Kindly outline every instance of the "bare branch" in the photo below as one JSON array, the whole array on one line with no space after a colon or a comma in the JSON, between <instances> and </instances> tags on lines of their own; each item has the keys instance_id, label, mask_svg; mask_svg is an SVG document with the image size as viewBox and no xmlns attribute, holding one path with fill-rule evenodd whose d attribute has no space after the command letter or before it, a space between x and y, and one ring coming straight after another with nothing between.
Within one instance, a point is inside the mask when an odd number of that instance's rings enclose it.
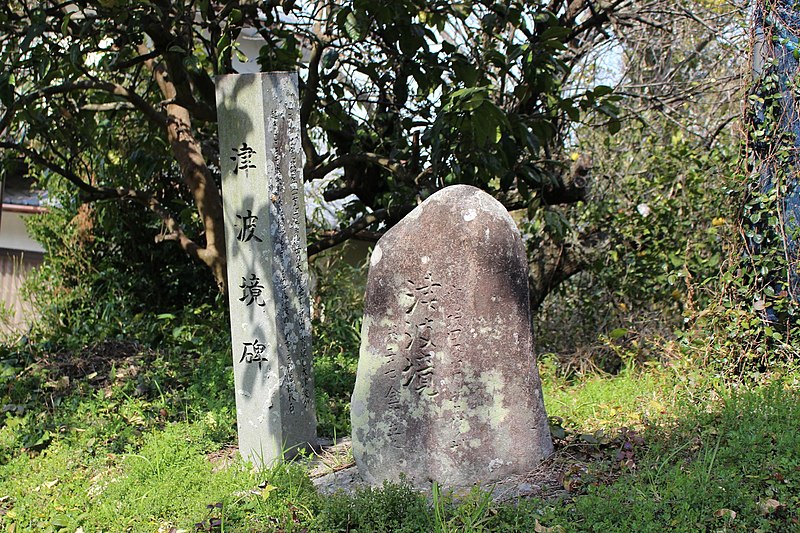
<instances>
[{"instance_id":1,"label":"bare branch","mask_svg":"<svg viewBox=\"0 0 800 533\"><path fill-rule=\"evenodd\" d=\"M150 52L143 54L131 59L113 65L113 70L119 71L124 70L136 65L143 63L147 61L155 58L161 55L161 51L155 50Z\"/></svg>"},{"instance_id":2,"label":"bare branch","mask_svg":"<svg viewBox=\"0 0 800 533\"><path fill-rule=\"evenodd\" d=\"M389 209L381 209L372 213L366 214L346 228L341 230L330 236L319 240L311 244L307 248L307 255L310 257L325 250L333 247L347 240L373 224L386 220L389 216Z\"/></svg>"},{"instance_id":3,"label":"bare branch","mask_svg":"<svg viewBox=\"0 0 800 533\"><path fill-rule=\"evenodd\" d=\"M363 153L359 154L346 154L338 157L327 163L318 166L312 169L307 169L304 173L304 177L305 181L322 178L337 169L353 163L369 163L381 166L390 171L395 172L399 170L399 164L395 161L389 158L373 153Z\"/></svg>"},{"instance_id":4,"label":"bare branch","mask_svg":"<svg viewBox=\"0 0 800 533\"><path fill-rule=\"evenodd\" d=\"M10 124L18 110L39 99L58 94L66 94L74 91L97 90L103 91L125 99L144 114L152 123L163 127L166 123L166 116L159 112L140 96L134 92L117 83L91 80L85 80L46 87L27 94L14 101L8 108L0 121L0 132L5 131Z\"/></svg>"},{"instance_id":5,"label":"bare branch","mask_svg":"<svg viewBox=\"0 0 800 533\"><path fill-rule=\"evenodd\" d=\"M545 298L549 294L559 285L571 277L584 270L589 264L589 252L600 240L602 236L599 232L586 235L578 236L577 242L571 243L556 242L546 236L542 240L529 256L529 291L531 308L534 312L539 309Z\"/></svg>"},{"instance_id":6,"label":"bare branch","mask_svg":"<svg viewBox=\"0 0 800 533\"><path fill-rule=\"evenodd\" d=\"M130 110L136 108L128 102L110 102L112 103L96 104L89 104L85 105L80 108L81 111L104 112L109 111Z\"/></svg>"}]
</instances>

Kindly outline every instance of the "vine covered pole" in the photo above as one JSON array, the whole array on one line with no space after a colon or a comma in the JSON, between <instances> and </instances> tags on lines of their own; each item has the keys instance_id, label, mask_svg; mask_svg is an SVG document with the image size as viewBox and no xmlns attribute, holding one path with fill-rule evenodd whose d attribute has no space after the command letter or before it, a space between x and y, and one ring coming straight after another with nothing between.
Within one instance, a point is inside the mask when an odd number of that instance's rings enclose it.
<instances>
[{"instance_id":1,"label":"vine covered pole","mask_svg":"<svg viewBox=\"0 0 800 533\"><path fill-rule=\"evenodd\" d=\"M743 210L743 230L748 252L754 266L755 286L754 309L762 314L771 322L789 323L795 321L800 299L800 273L798 269L800 250L800 164L800 108L800 11L795 0L758 0L753 16L753 85L748 97L748 161L751 179L749 194Z\"/></svg>"}]
</instances>

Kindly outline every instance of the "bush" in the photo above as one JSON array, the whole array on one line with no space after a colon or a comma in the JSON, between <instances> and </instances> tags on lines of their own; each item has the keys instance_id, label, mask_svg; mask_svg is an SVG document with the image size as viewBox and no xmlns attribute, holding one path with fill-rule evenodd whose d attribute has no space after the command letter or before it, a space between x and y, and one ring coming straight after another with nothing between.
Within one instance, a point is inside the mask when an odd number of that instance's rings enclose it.
<instances>
[{"instance_id":1,"label":"bush","mask_svg":"<svg viewBox=\"0 0 800 533\"><path fill-rule=\"evenodd\" d=\"M165 313L181 314L188 309L220 305L211 275L205 267L189 260L177 247L170 244L156 245L152 241L159 232L145 212L125 210L118 203L103 203L92 206L75 204L66 199L63 207L52 207L48 213L34 217L29 225L30 233L44 246L46 253L44 265L27 280L26 290L38 309L40 318L31 335L36 339L74 348L108 339L135 339L146 344L156 344L162 340L163 331L155 317Z\"/></svg>"},{"instance_id":2,"label":"bush","mask_svg":"<svg viewBox=\"0 0 800 533\"><path fill-rule=\"evenodd\" d=\"M685 327L686 319L711 305L719 295L717 281L728 251L727 246L736 235L739 186L737 148L736 142L723 140L710 149L669 128L657 135L648 130L631 126L624 137L590 136L595 166L595 185L590 202L577 208L570 222L576 229L595 236L600 245L589 257L588 268L565 283L547 299L536 319L540 353L559 353L562 367L573 369L598 368L615 373L624 365L619 353L634 354L639 361L660 357L663 338L671 339Z\"/></svg>"},{"instance_id":3,"label":"bush","mask_svg":"<svg viewBox=\"0 0 800 533\"><path fill-rule=\"evenodd\" d=\"M429 508L423 495L403 484L384 483L383 488L369 488L360 490L352 497L340 494L324 499L315 524L316 531L333 532L361 531L402 532L429 532L433 530Z\"/></svg>"}]
</instances>

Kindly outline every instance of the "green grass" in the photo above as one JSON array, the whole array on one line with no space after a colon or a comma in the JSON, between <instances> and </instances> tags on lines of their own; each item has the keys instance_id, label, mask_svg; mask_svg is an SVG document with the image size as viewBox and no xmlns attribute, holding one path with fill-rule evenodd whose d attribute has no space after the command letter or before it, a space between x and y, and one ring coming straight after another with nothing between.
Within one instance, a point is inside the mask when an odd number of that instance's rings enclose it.
<instances>
[{"instance_id":1,"label":"green grass","mask_svg":"<svg viewBox=\"0 0 800 533\"><path fill-rule=\"evenodd\" d=\"M84 439L55 443L39 456L34 457L24 454L4 467L3 493L15 495L14 507L5 515L9 522L14 519L20 529L43 531L65 527L72 529L81 526L90 531L157 530L161 525L204 520L207 503L231 503L237 488L254 482L249 470L238 465L215 473L205 453L210 445L195 426L179 422L147 435L138 450L123 454L93 453L88 450Z\"/></svg>"},{"instance_id":2,"label":"green grass","mask_svg":"<svg viewBox=\"0 0 800 533\"><path fill-rule=\"evenodd\" d=\"M569 529L589 531L654 530L688 531L736 529L740 530L789 531L800 529L797 521L800 490L800 439L797 423L800 407L797 387L780 380L746 390L728 391L719 400L719 405L699 403L679 405L679 414L673 423L649 428L643 436L648 445L635 471L621 477L613 484L590 487L586 494L576 500L568 507L573 513ZM770 499L779 502L781 506L773 512L766 512Z\"/></svg>"},{"instance_id":3,"label":"green grass","mask_svg":"<svg viewBox=\"0 0 800 533\"><path fill-rule=\"evenodd\" d=\"M171 354L145 349L114 360L114 364L92 377L74 377L67 382L54 370L68 368L66 354L59 354L61 366L53 365L55 354L6 349L0 360L0 404L5 412L0 420L0 531L169 531L171 527L186 531L536 531L757 531L800 531L797 521L800 501L800 393L800 372L794 369L757 376L748 381L726 382L685 359L626 369L617 376L591 375L564 380L544 363L542 373L546 404L560 437L554 471L562 472L554 482L565 488L558 498L497 504L478 490L459 499L437 490L432 500L400 484L362 490L353 496L322 497L315 492L302 462L257 473L228 452L236 437L229 354L183 343L173 346ZM347 411L346 384L353 378L353 357L333 348L317 360L319 394L325 395L331 429L345 433L338 421Z\"/></svg>"}]
</instances>

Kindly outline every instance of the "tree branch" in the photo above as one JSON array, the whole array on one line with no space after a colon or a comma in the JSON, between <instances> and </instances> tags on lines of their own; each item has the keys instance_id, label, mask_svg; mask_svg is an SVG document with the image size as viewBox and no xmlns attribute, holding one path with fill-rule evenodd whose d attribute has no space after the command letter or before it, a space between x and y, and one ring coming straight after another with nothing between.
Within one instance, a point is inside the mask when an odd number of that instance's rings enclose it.
<instances>
[{"instance_id":1,"label":"tree branch","mask_svg":"<svg viewBox=\"0 0 800 533\"><path fill-rule=\"evenodd\" d=\"M113 70L118 71L124 70L136 65L143 63L147 61L155 58L162 54L157 50L153 50L153 51L143 54L128 60L124 61L113 66Z\"/></svg>"},{"instance_id":2,"label":"tree branch","mask_svg":"<svg viewBox=\"0 0 800 533\"><path fill-rule=\"evenodd\" d=\"M540 241L536 247L529 255L529 292L531 309L534 313L539 309L547 295L551 293L557 286L574 275L584 270L589 264L589 256L587 252L602 238L598 232L580 236L578 242L570 243L556 242L546 236Z\"/></svg>"},{"instance_id":3,"label":"tree branch","mask_svg":"<svg viewBox=\"0 0 800 533\"><path fill-rule=\"evenodd\" d=\"M554 179L554 183L543 185L537 182L533 182L523 174L518 174L517 179L526 181L529 188L539 194L542 201L545 205L561 205L572 204L584 200L590 188L592 164L591 157L586 154L581 154L571 165L568 171ZM496 197L508 210L523 209L529 207L527 202L516 190L510 193L506 191L498 193Z\"/></svg>"},{"instance_id":4,"label":"tree branch","mask_svg":"<svg viewBox=\"0 0 800 533\"><path fill-rule=\"evenodd\" d=\"M217 184L209 169L202 152L202 148L192 131L190 110L176 102L166 105L167 120L165 126L165 133L173 154L180 168L183 179L191 193L204 227L206 246L195 251L197 258L211 268L219 289L223 294L227 292L227 279L222 202ZM175 102L177 90L165 66L151 60L146 63L165 99Z\"/></svg>"},{"instance_id":5,"label":"tree branch","mask_svg":"<svg viewBox=\"0 0 800 533\"><path fill-rule=\"evenodd\" d=\"M175 240L185 252L195 259L201 260L200 255L201 247L186 235L178 222L151 193L122 187L114 188L100 188L92 186L73 172L47 159L36 151L16 143L0 142L0 148L14 150L26 156L36 163L63 177L76 186L81 192L81 198L86 201L130 199L149 209L161 219L169 233L157 236L155 241Z\"/></svg>"},{"instance_id":6,"label":"tree branch","mask_svg":"<svg viewBox=\"0 0 800 533\"><path fill-rule=\"evenodd\" d=\"M629 1L627 0L615 0L609 4L602 6L602 10L596 10L589 1L581 2L579 6L575 6L573 14L568 7L568 16L562 19L566 27L575 26L570 35L566 38L566 42L573 42L582 35L587 33L593 29L601 29L605 23L609 21L613 15L616 17L621 7ZM587 8L591 9L591 15L580 23L576 25L574 23L579 13Z\"/></svg>"},{"instance_id":7,"label":"tree branch","mask_svg":"<svg viewBox=\"0 0 800 533\"><path fill-rule=\"evenodd\" d=\"M123 98L127 100L143 113L150 122L157 126L162 127L167 123L167 117L158 111L139 95L117 83L109 82L101 82L95 82L95 88L102 90Z\"/></svg>"},{"instance_id":8,"label":"tree branch","mask_svg":"<svg viewBox=\"0 0 800 533\"><path fill-rule=\"evenodd\" d=\"M319 70L319 66L322 54L326 46L326 42L321 40L315 40L312 48L308 68L308 74L300 110L301 136L302 147L306 157L306 163L305 167L309 169L318 165L320 161L319 155L308 133L308 128L309 120L313 105L317 98L317 91L320 79Z\"/></svg>"},{"instance_id":9,"label":"tree branch","mask_svg":"<svg viewBox=\"0 0 800 533\"><path fill-rule=\"evenodd\" d=\"M318 166L316 168L304 170L304 178L306 182L324 177L331 172L337 169L353 163L370 163L381 166L392 172L396 172L399 168L398 163L390 158L373 153L350 153L337 157L329 162Z\"/></svg>"},{"instance_id":10,"label":"tree branch","mask_svg":"<svg viewBox=\"0 0 800 533\"><path fill-rule=\"evenodd\" d=\"M349 226L337 232L332 236L318 240L307 247L307 255L310 257L325 250L333 247L347 240L371 225L385 220L389 217L389 213L388 209L380 209L372 213L366 214L354 222Z\"/></svg>"},{"instance_id":11,"label":"tree branch","mask_svg":"<svg viewBox=\"0 0 800 533\"><path fill-rule=\"evenodd\" d=\"M585 154L581 154L571 165L568 173L559 180L558 186L546 186L541 189L542 200L548 205L556 205L571 204L584 200L589 189L592 166L591 158Z\"/></svg>"},{"instance_id":12,"label":"tree branch","mask_svg":"<svg viewBox=\"0 0 800 533\"><path fill-rule=\"evenodd\" d=\"M110 103L96 104L87 104L79 108L82 111L99 112L114 111L127 110L136 109L131 103L127 102L108 102Z\"/></svg>"},{"instance_id":13,"label":"tree branch","mask_svg":"<svg viewBox=\"0 0 800 533\"><path fill-rule=\"evenodd\" d=\"M190 47L191 43L185 43L171 33L168 28L159 23L153 22L145 31L152 40L156 51L163 57L166 70L169 76L169 82L173 86L175 94L175 102L190 111L194 118L208 122L216 122L216 107L197 101L193 94L188 70L185 65L184 60L185 53L177 51ZM144 45L139 45L139 51L142 56L150 54ZM152 64L152 59L147 59L145 63Z\"/></svg>"},{"instance_id":14,"label":"tree branch","mask_svg":"<svg viewBox=\"0 0 800 533\"><path fill-rule=\"evenodd\" d=\"M18 109L24 107L41 98L76 91L84 91L90 89L100 90L120 97L126 100L139 110L153 123L160 127L166 125L166 116L159 112L140 96L134 92L117 83L91 80L86 80L47 87L27 94L14 101L8 108L0 121L0 133L7 129Z\"/></svg>"},{"instance_id":15,"label":"tree branch","mask_svg":"<svg viewBox=\"0 0 800 533\"><path fill-rule=\"evenodd\" d=\"M25 146L16 143L0 141L0 148L17 151L30 159L40 165L55 173L60 175L76 186L85 195L97 198L105 198L108 193L107 191L93 186L68 169L61 166L49 160L36 151Z\"/></svg>"}]
</instances>

